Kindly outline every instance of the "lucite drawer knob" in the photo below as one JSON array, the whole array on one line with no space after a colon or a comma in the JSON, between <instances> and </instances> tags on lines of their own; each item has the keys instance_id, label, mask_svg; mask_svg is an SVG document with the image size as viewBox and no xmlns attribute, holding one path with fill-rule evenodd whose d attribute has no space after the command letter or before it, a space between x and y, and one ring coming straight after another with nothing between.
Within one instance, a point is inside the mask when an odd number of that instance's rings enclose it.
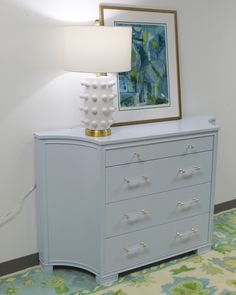
<instances>
[{"instance_id":1,"label":"lucite drawer knob","mask_svg":"<svg viewBox=\"0 0 236 295\"><path fill-rule=\"evenodd\" d=\"M124 247L123 250L124 252L129 253L129 248L128 247Z\"/></svg>"},{"instance_id":2,"label":"lucite drawer knob","mask_svg":"<svg viewBox=\"0 0 236 295\"><path fill-rule=\"evenodd\" d=\"M148 210L146 209L141 209L140 211L134 212L126 213L123 215L126 220L132 222L133 222L139 219L148 215Z\"/></svg>"},{"instance_id":3,"label":"lucite drawer knob","mask_svg":"<svg viewBox=\"0 0 236 295\"><path fill-rule=\"evenodd\" d=\"M193 197L192 200L182 201L177 201L177 207L186 209L189 208L194 205L200 202L200 199L196 197Z\"/></svg>"},{"instance_id":4,"label":"lucite drawer knob","mask_svg":"<svg viewBox=\"0 0 236 295\"><path fill-rule=\"evenodd\" d=\"M127 213L125 213L124 216L125 219L129 220L130 219L130 215Z\"/></svg>"},{"instance_id":5,"label":"lucite drawer knob","mask_svg":"<svg viewBox=\"0 0 236 295\"><path fill-rule=\"evenodd\" d=\"M183 234L179 232L176 233L176 238L182 239L183 238Z\"/></svg>"},{"instance_id":6,"label":"lucite drawer knob","mask_svg":"<svg viewBox=\"0 0 236 295\"><path fill-rule=\"evenodd\" d=\"M193 202L198 203L199 203L200 199L196 197L193 197L192 201L193 199Z\"/></svg>"},{"instance_id":7,"label":"lucite drawer knob","mask_svg":"<svg viewBox=\"0 0 236 295\"><path fill-rule=\"evenodd\" d=\"M191 230L192 231L188 231L181 233L182 232L177 232L176 235L176 239L184 240L188 240L189 239L199 232L198 231L196 228L192 227Z\"/></svg>"},{"instance_id":8,"label":"lucite drawer knob","mask_svg":"<svg viewBox=\"0 0 236 295\"><path fill-rule=\"evenodd\" d=\"M143 180L146 182L150 181L149 180L149 177L147 176L142 176Z\"/></svg>"},{"instance_id":9,"label":"lucite drawer knob","mask_svg":"<svg viewBox=\"0 0 236 295\"><path fill-rule=\"evenodd\" d=\"M197 166L193 166L193 169L197 171L202 169L200 168L202 167Z\"/></svg>"},{"instance_id":10,"label":"lucite drawer knob","mask_svg":"<svg viewBox=\"0 0 236 295\"><path fill-rule=\"evenodd\" d=\"M127 247L127 246L123 248L123 250L126 254L130 255L134 255L138 253L139 251L144 249L148 247L146 243L143 241L142 240L139 244L129 247Z\"/></svg>"},{"instance_id":11,"label":"lucite drawer knob","mask_svg":"<svg viewBox=\"0 0 236 295\"><path fill-rule=\"evenodd\" d=\"M201 169L201 167L199 166L194 166L191 168L187 169L179 168L179 169L178 173L182 175L189 176L191 176L194 172L202 170Z\"/></svg>"},{"instance_id":12,"label":"lucite drawer knob","mask_svg":"<svg viewBox=\"0 0 236 295\"><path fill-rule=\"evenodd\" d=\"M148 215L148 213L149 213L147 209L142 209L141 212L143 215Z\"/></svg>"},{"instance_id":13,"label":"lucite drawer knob","mask_svg":"<svg viewBox=\"0 0 236 295\"><path fill-rule=\"evenodd\" d=\"M132 184L131 181L126 175L124 178L124 181L126 184L131 186L132 185L134 187L138 187L144 184L145 181L146 184L149 183L149 177L147 176L141 176L134 179L132 179Z\"/></svg>"},{"instance_id":14,"label":"lucite drawer knob","mask_svg":"<svg viewBox=\"0 0 236 295\"><path fill-rule=\"evenodd\" d=\"M192 228L191 230L193 234L197 234L198 232L198 230L193 227Z\"/></svg>"},{"instance_id":15,"label":"lucite drawer knob","mask_svg":"<svg viewBox=\"0 0 236 295\"><path fill-rule=\"evenodd\" d=\"M182 207L186 204L184 202L180 201L177 202L177 207Z\"/></svg>"},{"instance_id":16,"label":"lucite drawer knob","mask_svg":"<svg viewBox=\"0 0 236 295\"><path fill-rule=\"evenodd\" d=\"M141 154L137 152L134 152L133 155L133 157L139 159L141 156Z\"/></svg>"},{"instance_id":17,"label":"lucite drawer knob","mask_svg":"<svg viewBox=\"0 0 236 295\"><path fill-rule=\"evenodd\" d=\"M187 149L191 150L195 149L195 145L191 144L188 144L187 147Z\"/></svg>"},{"instance_id":18,"label":"lucite drawer knob","mask_svg":"<svg viewBox=\"0 0 236 295\"><path fill-rule=\"evenodd\" d=\"M179 168L179 174L185 174L186 172L187 171L181 168Z\"/></svg>"},{"instance_id":19,"label":"lucite drawer knob","mask_svg":"<svg viewBox=\"0 0 236 295\"><path fill-rule=\"evenodd\" d=\"M146 243L142 241L141 243L140 241L140 245L144 247L145 249L147 246L147 244Z\"/></svg>"},{"instance_id":20,"label":"lucite drawer knob","mask_svg":"<svg viewBox=\"0 0 236 295\"><path fill-rule=\"evenodd\" d=\"M130 181L128 177L124 177L124 182L128 184L130 184Z\"/></svg>"}]
</instances>

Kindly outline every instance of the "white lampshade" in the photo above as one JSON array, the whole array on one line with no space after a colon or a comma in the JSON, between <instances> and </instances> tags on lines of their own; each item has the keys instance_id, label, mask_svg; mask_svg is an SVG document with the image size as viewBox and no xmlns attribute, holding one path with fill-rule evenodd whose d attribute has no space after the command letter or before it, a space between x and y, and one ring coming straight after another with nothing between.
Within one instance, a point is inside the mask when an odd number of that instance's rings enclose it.
<instances>
[{"instance_id":1,"label":"white lampshade","mask_svg":"<svg viewBox=\"0 0 236 295\"><path fill-rule=\"evenodd\" d=\"M64 28L65 38L65 62L64 60L65 70L69 71L86 72L94 73L99 72L120 72L129 71L131 68L131 47L132 31L131 27L123 27L91 26L68 26Z\"/></svg>"}]
</instances>

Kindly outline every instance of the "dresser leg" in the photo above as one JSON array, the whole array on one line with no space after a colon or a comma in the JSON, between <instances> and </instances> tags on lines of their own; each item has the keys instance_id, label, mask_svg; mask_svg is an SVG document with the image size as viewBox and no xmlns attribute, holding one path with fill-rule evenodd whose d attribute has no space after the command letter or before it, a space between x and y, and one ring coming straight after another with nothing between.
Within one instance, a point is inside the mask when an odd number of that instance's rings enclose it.
<instances>
[{"instance_id":1,"label":"dresser leg","mask_svg":"<svg viewBox=\"0 0 236 295\"><path fill-rule=\"evenodd\" d=\"M110 284L118 280L118 274L116 274L114 275L102 276L96 275L96 282L101 285L105 285Z\"/></svg>"},{"instance_id":2,"label":"dresser leg","mask_svg":"<svg viewBox=\"0 0 236 295\"><path fill-rule=\"evenodd\" d=\"M47 274L52 274L53 272L53 266L49 265L44 265L42 264L43 271Z\"/></svg>"},{"instance_id":3,"label":"dresser leg","mask_svg":"<svg viewBox=\"0 0 236 295\"><path fill-rule=\"evenodd\" d=\"M201 255L210 251L211 251L211 245L207 245L207 246L202 247L196 250L196 254Z\"/></svg>"}]
</instances>

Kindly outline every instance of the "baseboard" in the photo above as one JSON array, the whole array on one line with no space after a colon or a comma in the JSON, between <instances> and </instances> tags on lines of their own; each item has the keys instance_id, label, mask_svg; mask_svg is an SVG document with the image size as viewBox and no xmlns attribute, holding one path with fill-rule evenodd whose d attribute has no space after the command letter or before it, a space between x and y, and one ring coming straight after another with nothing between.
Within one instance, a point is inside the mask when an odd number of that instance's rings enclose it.
<instances>
[{"instance_id":1,"label":"baseboard","mask_svg":"<svg viewBox=\"0 0 236 295\"><path fill-rule=\"evenodd\" d=\"M34 266L39 264L38 252L34 254L30 255L2 263L0 263L0 276L1 276L18 271L22 270L26 268ZM236 208L236 199L229 201L215 205L214 208L214 213L219 213L219 212L231 209Z\"/></svg>"},{"instance_id":2,"label":"baseboard","mask_svg":"<svg viewBox=\"0 0 236 295\"><path fill-rule=\"evenodd\" d=\"M0 264L0 276L19 271L39 264L39 262L38 253L37 253L22 257L12 260L1 263Z\"/></svg>"},{"instance_id":3,"label":"baseboard","mask_svg":"<svg viewBox=\"0 0 236 295\"><path fill-rule=\"evenodd\" d=\"M232 200L218 204L214 206L214 213L216 213L214 214L219 213L223 211L228 210L235 208L236 208L236 199L235 199L233 200Z\"/></svg>"}]
</instances>

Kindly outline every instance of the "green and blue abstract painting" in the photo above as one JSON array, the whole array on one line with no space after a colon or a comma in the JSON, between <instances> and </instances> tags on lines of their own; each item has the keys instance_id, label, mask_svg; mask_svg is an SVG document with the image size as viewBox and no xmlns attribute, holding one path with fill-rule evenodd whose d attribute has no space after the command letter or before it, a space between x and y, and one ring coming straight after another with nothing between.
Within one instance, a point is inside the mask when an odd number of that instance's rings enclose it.
<instances>
[{"instance_id":1,"label":"green and blue abstract painting","mask_svg":"<svg viewBox=\"0 0 236 295\"><path fill-rule=\"evenodd\" d=\"M166 24L140 23L135 23L116 21L115 26L132 26L132 66L131 71L127 72L119 73L118 78L120 92L119 103L119 110L127 110L149 108L162 107L170 105L169 76L168 69L167 35Z\"/></svg>"}]
</instances>

